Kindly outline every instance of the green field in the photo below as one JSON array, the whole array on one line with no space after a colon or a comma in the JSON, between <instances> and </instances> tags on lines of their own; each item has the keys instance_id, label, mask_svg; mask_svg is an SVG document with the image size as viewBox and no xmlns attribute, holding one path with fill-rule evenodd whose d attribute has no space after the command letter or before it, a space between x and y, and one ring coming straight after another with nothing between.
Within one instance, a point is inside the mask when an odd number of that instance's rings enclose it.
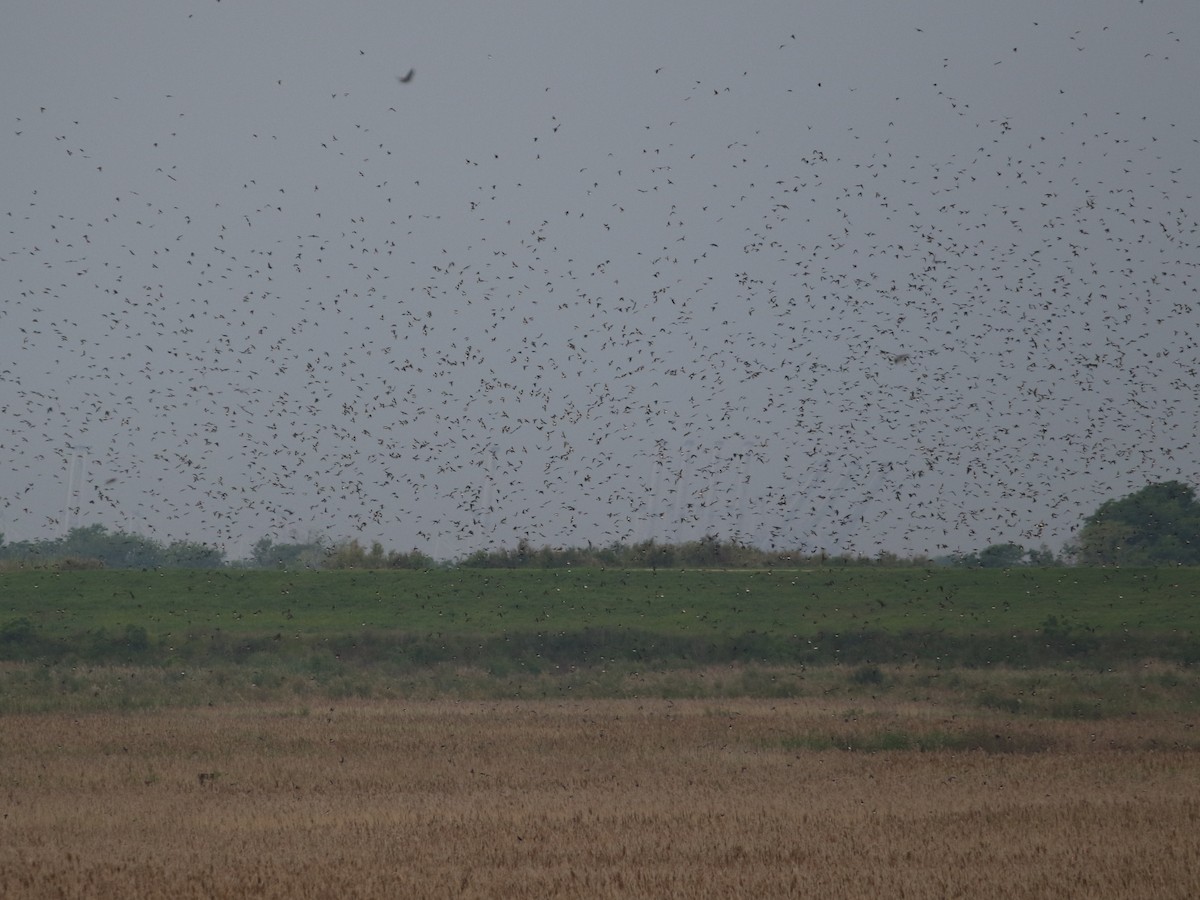
<instances>
[{"instance_id":1,"label":"green field","mask_svg":"<svg viewBox=\"0 0 1200 900\"><path fill-rule=\"evenodd\" d=\"M1192 710L1200 697L1200 569L1113 570L1076 568L981 570L863 568L795 570L574 570L564 569L276 572L251 570L31 571L0 573L0 710L103 709L302 697L736 696L889 695L915 701L949 691L970 706L1067 716L1125 714L1148 708Z\"/></svg>"},{"instance_id":2,"label":"green field","mask_svg":"<svg viewBox=\"0 0 1200 900\"><path fill-rule=\"evenodd\" d=\"M629 631L692 639L723 639L744 634L782 642L812 636L922 633L964 638L1063 630L1110 639L1132 634L1200 637L1200 569L1117 570L1072 568L993 570L833 568L812 570L479 570L287 572L212 570L13 572L0 575L0 626L24 620L41 640L58 641L96 632L115 633L134 625L156 643L216 634L234 637L280 636L294 640L362 633L483 637Z\"/></svg>"}]
</instances>

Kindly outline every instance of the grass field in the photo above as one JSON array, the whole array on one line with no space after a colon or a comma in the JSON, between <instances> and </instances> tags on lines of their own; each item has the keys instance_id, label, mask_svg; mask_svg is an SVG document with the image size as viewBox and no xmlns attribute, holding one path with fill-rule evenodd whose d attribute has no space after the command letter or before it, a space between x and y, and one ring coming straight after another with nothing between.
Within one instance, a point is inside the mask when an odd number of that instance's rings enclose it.
<instances>
[{"instance_id":1,"label":"grass field","mask_svg":"<svg viewBox=\"0 0 1200 900\"><path fill-rule=\"evenodd\" d=\"M756 897L1189 898L1200 896L1200 753L1194 728L1176 714L1084 722L1033 720L925 703L709 701L356 702L301 706L227 705L212 710L5 717L0 735L0 895L7 897L278 898L353 897Z\"/></svg>"},{"instance_id":2,"label":"grass field","mask_svg":"<svg viewBox=\"0 0 1200 900\"><path fill-rule=\"evenodd\" d=\"M800 633L921 630L963 634L1039 629L1048 616L1096 631L1200 632L1200 569L1017 568L1012 570L880 569L863 567L802 570L483 570L274 572L245 570L0 572L0 622L28 617L47 637L139 625L156 637L216 629L231 633L346 633L366 628L411 632L486 633L629 628L683 636L758 632L780 636Z\"/></svg>"},{"instance_id":3,"label":"grass field","mask_svg":"<svg viewBox=\"0 0 1200 900\"><path fill-rule=\"evenodd\" d=\"M918 697L932 685L975 682L974 669L990 670L994 689L968 687L976 703L1003 709L1055 709L1068 716L1109 715L1147 703L1188 707L1193 701L1200 641L1200 570L1023 569L1010 571L861 569L755 571L456 570L359 572L163 571L11 572L0 574L0 712L64 709L93 710L294 697L645 697L799 697L833 692ZM1050 672L1059 685L1053 702L1029 693L1034 672ZM1147 659L1166 665L1169 676L1143 667Z\"/></svg>"}]
</instances>

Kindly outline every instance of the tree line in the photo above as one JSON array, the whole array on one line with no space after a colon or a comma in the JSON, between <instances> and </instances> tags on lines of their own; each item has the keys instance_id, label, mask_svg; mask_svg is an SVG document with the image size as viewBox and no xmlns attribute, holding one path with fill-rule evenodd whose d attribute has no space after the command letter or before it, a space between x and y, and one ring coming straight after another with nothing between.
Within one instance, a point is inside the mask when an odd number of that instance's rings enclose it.
<instances>
[{"instance_id":1,"label":"tree line","mask_svg":"<svg viewBox=\"0 0 1200 900\"><path fill-rule=\"evenodd\" d=\"M189 541L175 541L165 545L145 536L118 531L112 533L102 524L73 528L64 536L48 540L6 542L0 534L0 563L9 568L53 565L58 568L215 568L225 564L225 554L221 548Z\"/></svg>"},{"instance_id":2,"label":"tree line","mask_svg":"<svg viewBox=\"0 0 1200 900\"><path fill-rule=\"evenodd\" d=\"M653 539L631 544L617 542L601 547L567 547L535 546L523 538L515 548L481 549L460 560L457 565L475 568L554 568L577 567L627 568L782 568L824 565L833 566L933 566L934 561L925 556L902 557L884 550L873 557L851 554L834 555L796 550L765 550L737 540L722 539L717 535L707 535L697 540L675 543L660 543Z\"/></svg>"},{"instance_id":3,"label":"tree line","mask_svg":"<svg viewBox=\"0 0 1200 900\"><path fill-rule=\"evenodd\" d=\"M145 536L109 530L101 524L72 528L66 535L51 540L6 542L0 533L0 567L111 568L212 568L230 566L268 569L425 569L443 565L482 568L555 568L564 567L652 568L779 568L825 566L875 566L890 567L948 565L966 568L1002 568L1077 564L1091 566L1200 566L1200 506L1193 488L1179 481L1155 483L1123 498L1106 501L1084 521L1076 542L1056 554L1044 545L1034 550L1015 543L994 544L979 551L932 559L924 555L902 557L884 550L873 556L759 548L743 542L710 535L691 541L664 544L652 539L634 543L615 542L602 547L537 547L523 538L516 547L481 549L457 560L440 562L420 551L386 550L378 541L365 548L357 539L332 542L318 535L301 542L277 542L265 536L256 543L247 559L228 561L221 547L189 541L174 541L165 545Z\"/></svg>"}]
</instances>

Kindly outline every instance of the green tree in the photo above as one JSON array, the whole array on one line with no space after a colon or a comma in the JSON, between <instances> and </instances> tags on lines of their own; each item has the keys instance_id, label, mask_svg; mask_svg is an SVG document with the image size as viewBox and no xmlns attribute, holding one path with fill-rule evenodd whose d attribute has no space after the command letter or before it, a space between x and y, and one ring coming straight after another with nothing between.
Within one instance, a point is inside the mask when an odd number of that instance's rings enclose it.
<instances>
[{"instance_id":1,"label":"green tree","mask_svg":"<svg viewBox=\"0 0 1200 900\"><path fill-rule=\"evenodd\" d=\"M981 551L964 554L956 554L950 558L950 565L961 568L1008 568L1023 564L1027 551L1019 544L1008 542L988 546Z\"/></svg>"},{"instance_id":2,"label":"green tree","mask_svg":"<svg viewBox=\"0 0 1200 900\"><path fill-rule=\"evenodd\" d=\"M1029 563L1031 566L1042 567L1049 567L1063 565L1061 558L1055 555L1046 544L1042 543L1037 549L1031 549L1028 551Z\"/></svg>"},{"instance_id":3,"label":"green tree","mask_svg":"<svg viewBox=\"0 0 1200 900\"><path fill-rule=\"evenodd\" d=\"M1180 481L1155 483L1120 499L1107 501L1086 519L1079 536L1079 561L1086 565L1156 566L1161 565L1200 565L1200 507L1193 488Z\"/></svg>"},{"instance_id":4,"label":"green tree","mask_svg":"<svg viewBox=\"0 0 1200 900\"><path fill-rule=\"evenodd\" d=\"M338 569L349 569L368 568L367 555L357 539L352 539L348 541L342 541L331 548L326 557L325 563L329 568Z\"/></svg>"},{"instance_id":5,"label":"green tree","mask_svg":"<svg viewBox=\"0 0 1200 900\"><path fill-rule=\"evenodd\" d=\"M433 568L437 565L433 558L414 548L411 552L405 553L393 550L388 555L386 563L387 567L401 569L428 569Z\"/></svg>"},{"instance_id":6,"label":"green tree","mask_svg":"<svg viewBox=\"0 0 1200 900\"><path fill-rule=\"evenodd\" d=\"M162 551L162 565L169 567L184 568L214 568L222 566L225 562L224 552L221 548L200 543L185 541L174 541Z\"/></svg>"},{"instance_id":7,"label":"green tree","mask_svg":"<svg viewBox=\"0 0 1200 900\"><path fill-rule=\"evenodd\" d=\"M1008 568L1021 565L1026 553L1025 548L1014 542L989 545L978 554L978 563L981 568Z\"/></svg>"},{"instance_id":8,"label":"green tree","mask_svg":"<svg viewBox=\"0 0 1200 900\"><path fill-rule=\"evenodd\" d=\"M324 561L328 548L322 538L313 538L303 543L274 543L269 537L262 537L253 547L250 563L258 568L279 569L294 569L319 568Z\"/></svg>"},{"instance_id":9,"label":"green tree","mask_svg":"<svg viewBox=\"0 0 1200 900\"><path fill-rule=\"evenodd\" d=\"M105 566L112 568L155 568L164 564L162 546L150 538L120 531L110 532L102 524L72 528L66 536L45 546L44 553L49 558L97 559L103 562Z\"/></svg>"}]
</instances>

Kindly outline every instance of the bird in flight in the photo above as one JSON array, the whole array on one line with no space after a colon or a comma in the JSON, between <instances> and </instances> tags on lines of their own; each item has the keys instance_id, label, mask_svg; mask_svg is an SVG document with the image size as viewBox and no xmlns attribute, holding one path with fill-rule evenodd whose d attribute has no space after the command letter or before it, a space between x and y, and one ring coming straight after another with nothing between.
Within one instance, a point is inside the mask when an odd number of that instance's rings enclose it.
<instances>
[{"instance_id":1,"label":"bird in flight","mask_svg":"<svg viewBox=\"0 0 1200 900\"><path fill-rule=\"evenodd\" d=\"M400 83L405 84L409 83L413 78L415 74L415 69L410 68L410 69L405 75L401 76L397 76L397 79Z\"/></svg>"}]
</instances>

